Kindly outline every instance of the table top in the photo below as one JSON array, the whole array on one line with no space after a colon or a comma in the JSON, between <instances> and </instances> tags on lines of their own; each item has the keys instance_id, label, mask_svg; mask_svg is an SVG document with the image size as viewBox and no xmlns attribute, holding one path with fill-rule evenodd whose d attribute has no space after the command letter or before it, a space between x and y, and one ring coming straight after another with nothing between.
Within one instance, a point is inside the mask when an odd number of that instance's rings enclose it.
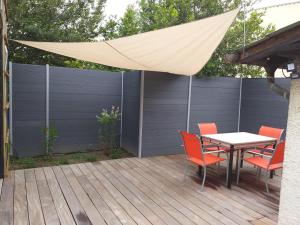
<instances>
[{"instance_id":1,"label":"table top","mask_svg":"<svg viewBox=\"0 0 300 225\"><path fill-rule=\"evenodd\" d=\"M210 139L213 142L219 143L228 146L232 145L235 146L256 145L275 143L278 139L250 133L244 132L235 132L233 133L222 133L206 135L202 135L203 139L204 138Z\"/></svg>"}]
</instances>

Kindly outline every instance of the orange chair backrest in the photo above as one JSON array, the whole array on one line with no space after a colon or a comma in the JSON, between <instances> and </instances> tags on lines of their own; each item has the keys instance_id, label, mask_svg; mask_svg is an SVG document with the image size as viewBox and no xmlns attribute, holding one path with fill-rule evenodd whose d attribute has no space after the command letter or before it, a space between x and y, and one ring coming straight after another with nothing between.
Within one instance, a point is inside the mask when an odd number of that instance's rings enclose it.
<instances>
[{"instance_id":1,"label":"orange chair backrest","mask_svg":"<svg viewBox=\"0 0 300 225\"><path fill-rule=\"evenodd\" d=\"M273 155L270 161L270 165L275 164L282 163L284 159L285 144L284 140L283 142L281 142L276 146L276 150L275 150Z\"/></svg>"},{"instance_id":2,"label":"orange chair backrest","mask_svg":"<svg viewBox=\"0 0 300 225\"><path fill-rule=\"evenodd\" d=\"M265 126L261 126L259 130L259 134L265 136L275 138L279 141L280 141L282 133L283 133L284 129L276 128Z\"/></svg>"},{"instance_id":3,"label":"orange chair backrest","mask_svg":"<svg viewBox=\"0 0 300 225\"><path fill-rule=\"evenodd\" d=\"M187 156L189 159L192 158L202 159L202 148L201 143L197 135L184 131L180 131L180 133L182 137L183 142L185 151Z\"/></svg>"},{"instance_id":4,"label":"orange chair backrest","mask_svg":"<svg viewBox=\"0 0 300 225\"><path fill-rule=\"evenodd\" d=\"M201 135L216 134L218 133L216 124L214 123L199 123L198 125L200 132Z\"/></svg>"}]
</instances>

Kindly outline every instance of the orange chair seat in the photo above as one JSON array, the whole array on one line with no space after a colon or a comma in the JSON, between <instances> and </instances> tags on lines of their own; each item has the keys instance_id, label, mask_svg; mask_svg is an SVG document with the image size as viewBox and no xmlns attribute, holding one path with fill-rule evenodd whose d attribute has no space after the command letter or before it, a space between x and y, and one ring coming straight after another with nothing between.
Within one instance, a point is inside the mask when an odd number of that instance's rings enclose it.
<instances>
[{"instance_id":1,"label":"orange chair seat","mask_svg":"<svg viewBox=\"0 0 300 225\"><path fill-rule=\"evenodd\" d=\"M210 165L215 164L217 163L225 160L225 158L215 156L215 155L210 154L206 154L204 155L203 156L203 161L202 159L194 158L190 158L190 162L191 161L196 164L199 165L203 166L206 165L206 166Z\"/></svg>"},{"instance_id":2,"label":"orange chair seat","mask_svg":"<svg viewBox=\"0 0 300 225\"><path fill-rule=\"evenodd\" d=\"M269 166L271 167L268 167L269 163L269 160L265 159L261 157L256 156L256 157L245 158L244 160L249 163L251 164L267 170L274 170L282 168L283 164L281 163L273 164Z\"/></svg>"}]
</instances>

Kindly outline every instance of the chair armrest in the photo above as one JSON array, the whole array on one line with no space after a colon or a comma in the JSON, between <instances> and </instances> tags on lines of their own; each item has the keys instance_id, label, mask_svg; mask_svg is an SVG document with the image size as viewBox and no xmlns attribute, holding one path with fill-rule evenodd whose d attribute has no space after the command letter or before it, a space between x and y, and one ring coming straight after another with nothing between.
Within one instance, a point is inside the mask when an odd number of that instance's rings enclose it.
<instances>
[{"instance_id":1,"label":"chair armrest","mask_svg":"<svg viewBox=\"0 0 300 225\"><path fill-rule=\"evenodd\" d=\"M263 154L259 153L255 153L253 152L252 154L264 157L268 158L272 158L272 156L270 156Z\"/></svg>"},{"instance_id":2,"label":"chair armrest","mask_svg":"<svg viewBox=\"0 0 300 225\"><path fill-rule=\"evenodd\" d=\"M216 153L221 153L219 152L224 153L225 151L224 150L220 150L218 151L211 151L203 152L203 154L207 154Z\"/></svg>"},{"instance_id":3,"label":"chair armrest","mask_svg":"<svg viewBox=\"0 0 300 225\"><path fill-rule=\"evenodd\" d=\"M203 145L203 148L207 148L216 147L222 147L220 145L212 144L210 145Z\"/></svg>"},{"instance_id":4,"label":"chair armrest","mask_svg":"<svg viewBox=\"0 0 300 225\"><path fill-rule=\"evenodd\" d=\"M256 149L266 151L275 151L275 149L273 148L268 148L256 147Z\"/></svg>"}]
</instances>

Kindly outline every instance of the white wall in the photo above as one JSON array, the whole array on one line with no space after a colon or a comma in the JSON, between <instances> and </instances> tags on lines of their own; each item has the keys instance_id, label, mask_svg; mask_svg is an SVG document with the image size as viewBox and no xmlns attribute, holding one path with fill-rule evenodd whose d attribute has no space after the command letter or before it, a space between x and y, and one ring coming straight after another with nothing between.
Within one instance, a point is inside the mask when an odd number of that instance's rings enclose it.
<instances>
[{"instance_id":1,"label":"white wall","mask_svg":"<svg viewBox=\"0 0 300 225\"><path fill-rule=\"evenodd\" d=\"M292 80L291 89L290 103L289 108L287 129L286 142L286 146L284 163L284 167L281 186L280 206L279 213L279 225L296 225L300 224L300 158L300 79L296 80Z\"/></svg>"}]
</instances>

